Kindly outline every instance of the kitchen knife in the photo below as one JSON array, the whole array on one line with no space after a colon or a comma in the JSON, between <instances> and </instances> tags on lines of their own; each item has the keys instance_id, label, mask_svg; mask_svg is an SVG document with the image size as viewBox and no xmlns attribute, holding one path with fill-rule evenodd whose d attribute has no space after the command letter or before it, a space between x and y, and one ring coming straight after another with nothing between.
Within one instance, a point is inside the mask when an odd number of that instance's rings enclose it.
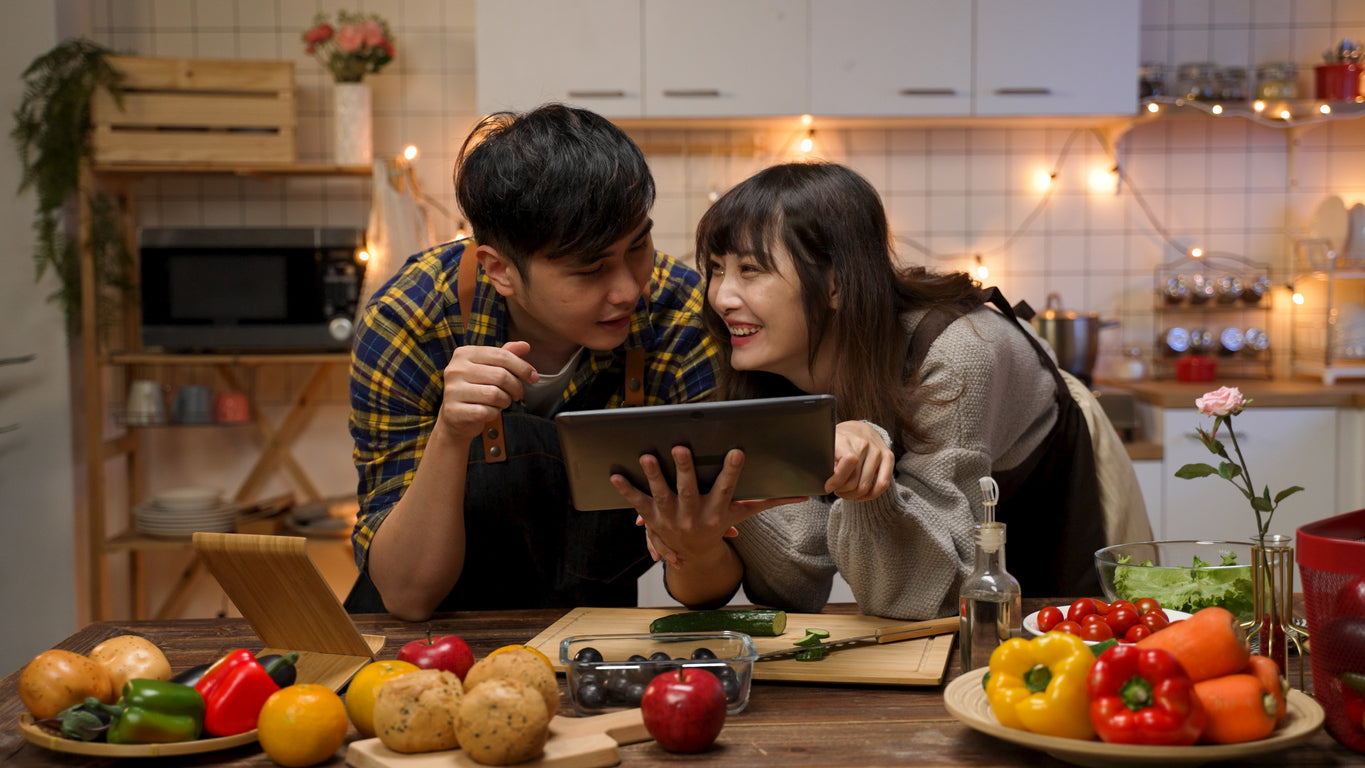
<instances>
[{"instance_id":1,"label":"kitchen knife","mask_svg":"<svg viewBox=\"0 0 1365 768\"><path fill-rule=\"evenodd\" d=\"M826 641L815 645L795 646L781 650L765 652L759 655L757 660L762 661L778 659L793 656L802 651L818 648L823 648L827 652L863 645L890 643L942 634L957 631L959 627L959 617L953 616L937 619L887 626L876 629L872 634Z\"/></svg>"}]
</instances>

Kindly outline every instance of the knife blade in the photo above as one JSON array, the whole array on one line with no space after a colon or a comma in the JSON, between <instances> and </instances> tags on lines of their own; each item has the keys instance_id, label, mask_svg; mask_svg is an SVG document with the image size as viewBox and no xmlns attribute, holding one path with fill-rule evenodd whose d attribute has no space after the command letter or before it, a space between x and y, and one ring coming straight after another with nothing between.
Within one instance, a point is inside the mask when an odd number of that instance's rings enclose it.
<instances>
[{"instance_id":1,"label":"knife blade","mask_svg":"<svg viewBox=\"0 0 1365 768\"><path fill-rule=\"evenodd\" d=\"M878 628L871 634L832 640L813 645L799 646L761 653L756 660L761 661L777 659L793 656L802 651L821 647L827 652L864 645L889 643L937 635L957 631L959 627L959 618L955 616L888 626Z\"/></svg>"}]
</instances>

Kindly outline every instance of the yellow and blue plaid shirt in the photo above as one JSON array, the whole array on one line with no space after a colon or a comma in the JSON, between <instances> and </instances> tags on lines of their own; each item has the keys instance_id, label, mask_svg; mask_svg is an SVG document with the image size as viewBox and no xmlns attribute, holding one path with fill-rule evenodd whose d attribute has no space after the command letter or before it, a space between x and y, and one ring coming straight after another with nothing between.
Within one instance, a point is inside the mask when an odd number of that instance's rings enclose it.
<instances>
[{"instance_id":1,"label":"yellow and blue plaid shirt","mask_svg":"<svg viewBox=\"0 0 1365 768\"><path fill-rule=\"evenodd\" d=\"M350 431L355 442L354 457L359 477L358 495L360 506L353 542L357 564L363 571L374 532L411 482L435 423L443 396L443 372L458 345L467 344L499 346L508 341L509 320L506 304L480 269L467 329L462 321L456 282L460 260L473 241L461 240L441 245L411 257L401 270L369 301L356 331L350 377ZM719 349L703 328L701 317L705 288L695 270L656 250L648 297L643 297L631 316L629 337L621 347L607 351L588 350L561 397L560 408L603 375L623 380L626 348L645 349L644 405L692 402L713 394ZM603 402L574 402L574 409L612 408L624 405L624 392L618 386Z\"/></svg>"}]
</instances>

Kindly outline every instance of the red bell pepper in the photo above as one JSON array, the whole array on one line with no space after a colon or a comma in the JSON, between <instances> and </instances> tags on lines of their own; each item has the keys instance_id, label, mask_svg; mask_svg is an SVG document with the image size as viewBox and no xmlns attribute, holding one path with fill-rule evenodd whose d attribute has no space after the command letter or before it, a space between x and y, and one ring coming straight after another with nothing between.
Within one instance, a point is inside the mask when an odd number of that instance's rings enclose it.
<instances>
[{"instance_id":1,"label":"red bell pepper","mask_svg":"<svg viewBox=\"0 0 1365 768\"><path fill-rule=\"evenodd\" d=\"M1116 645L1106 651L1096 660L1087 677L1091 723L1103 742L1115 743L1186 746L1195 744L1208 721L1205 711L1193 692L1193 685L1174 655L1162 649L1153 648L1145 649L1130 645Z\"/></svg>"},{"instance_id":2,"label":"red bell pepper","mask_svg":"<svg viewBox=\"0 0 1365 768\"><path fill-rule=\"evenodd\" d=\"M205 700L204 732L219 737L241 734L256 728L258 715L267 698L281 687L270 676L270 669L262 665L248 649L237 649L215 662L195 686ZM298 660L298 654L291 652L271 662L271 667L282 664L292 664Z\"/></svg>"}]
</instances>

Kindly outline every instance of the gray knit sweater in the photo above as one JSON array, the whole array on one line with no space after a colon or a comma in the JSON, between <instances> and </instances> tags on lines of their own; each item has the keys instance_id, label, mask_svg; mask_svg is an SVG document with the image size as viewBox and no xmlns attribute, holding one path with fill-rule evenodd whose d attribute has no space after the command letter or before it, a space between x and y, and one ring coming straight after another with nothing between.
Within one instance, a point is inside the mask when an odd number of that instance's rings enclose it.
<instances>
[{"instance_id":1,"label":"gray knit sweater","mask_svg":"<svg viewBox=\"0 0 1365 768\"><path fill-rule=\"evenodd\" d=\"M916 425L938 445L931 453L908 451L897 458L894 485L881 497L865 503L828 497L767 509L737 526L741 535L731 540L745 565L744 586L750 601L796 612L817 612L827 603L835 570L845 577L863 613L898 619L922 619L955 614L958 587L974 566L973 526L983 511L978 478L1019 465L1051 430L1056 418L1055 381L1021 331L996 310L984 305L948 326L931 347L920 371L924 385L934 387L940 401L961 390L961 396L949 403L927 402L915 414ZM924 311L915 311L901 317L906 336L888 342L888 354L901 354Z\"/></svg>"}]
</instances>

